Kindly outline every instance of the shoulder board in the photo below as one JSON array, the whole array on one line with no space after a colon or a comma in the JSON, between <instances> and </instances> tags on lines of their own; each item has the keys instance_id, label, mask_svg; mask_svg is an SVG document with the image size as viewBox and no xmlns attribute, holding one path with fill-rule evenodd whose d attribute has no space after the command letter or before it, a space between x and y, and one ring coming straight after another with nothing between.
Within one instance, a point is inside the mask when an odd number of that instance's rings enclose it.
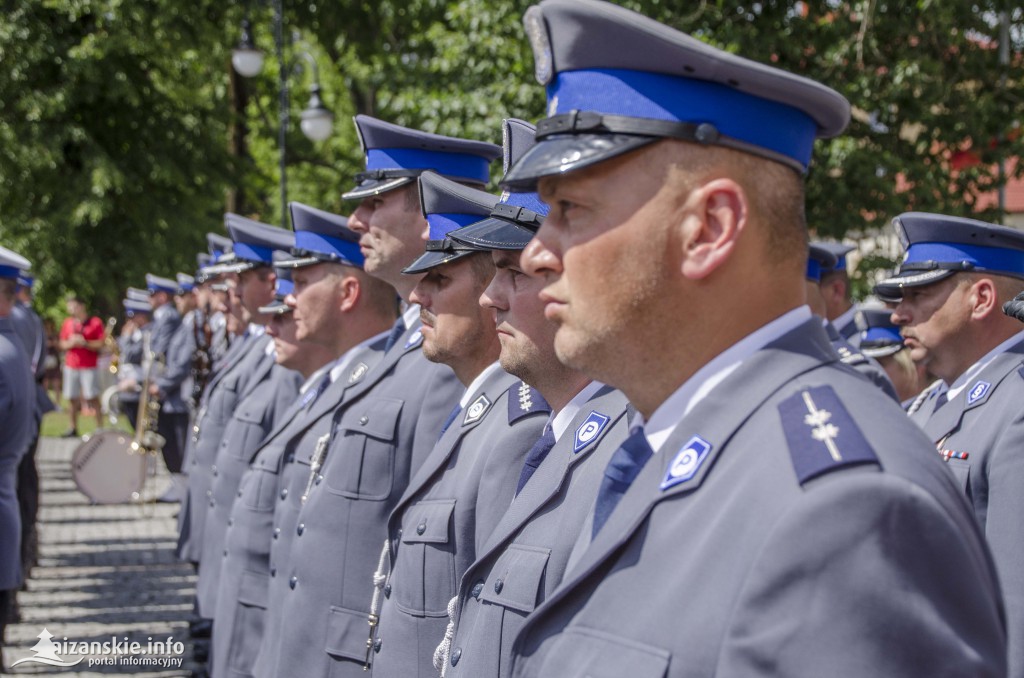
<instances>
[{"instance_id":1,"label":"shoulder board","mask_svg":"<svg viewBox=\"0 0 1024 678\"><path fill-rule=\"evenodd\" d=\"M551 409L548 403L538 391L521 380L518 385L513 385L508 392L508 423L512 424L525 417L537 413L550 413Z\"/></svg>"},{"instance_id":2,"label":"shoulder board","mask_svg":"<svg viewBox=\"0 0 1024 678\"><path fill-rule=\"evenodd\" d=\"M798 481L802 485L811 479L845 467L866 464L879 464L877 457L863 434L830 386L820 386L804 389L783 401L778 407L791 458Z\"/></svg>"}]
</instances>

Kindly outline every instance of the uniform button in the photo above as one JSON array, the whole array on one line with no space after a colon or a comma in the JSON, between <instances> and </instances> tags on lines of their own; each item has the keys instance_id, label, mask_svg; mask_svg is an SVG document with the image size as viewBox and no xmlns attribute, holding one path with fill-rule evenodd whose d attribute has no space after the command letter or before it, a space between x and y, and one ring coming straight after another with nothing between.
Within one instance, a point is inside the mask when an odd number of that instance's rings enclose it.
<instances>
[{"instance_id":1,"label":"uniform button","mask_svg":"<svg viewBox=\"0 0 1024 678\"><path fill-rule=\"evenodd\" d=\"M287 488L283 488L280 493L280 498L281 500L285 500L288 494L288 490Z\"/></svg>"},{"instance_id":2,"label":"uniform button","mask_svg":"<svg viewBox=\"0 0 1024 678\"><path fill-rule=\"evenodd\" d=\"M210 499L209 502L209 507L211 507L211 508L215 506L215 504L214 500Z\"/></svg>"},{"instance_id":3,"label":"uniform button","mask_svg":"<svg viewBox=\"0 0 1024 678\"><path fill-rule=\"evenodd\" d=\"M390 597L391 590L391 586L389 582L388 584L386 584L383 590L386 599Z\"/></svg>"},{"instance_id":4,"label":"uniform button","mask_svg":"<svg viewBox=\"0 0 1024 678\"><path fill-rule=\"evenodd\" d=\"M503 587L503 580L499 578L495 581L494 586L494 590L496 594L500 594Z\"/></svg>"},{"instance_id":5,"label":"uniform button","mask_svg":"<svg viewBox=\"0 0 1024 678\"><path fill-rule=\"evenodd\" d=\"M225 549L223 552L223 557L227 557L228 555L228 551Z\"/></svg>"},{"instance_id":6,"label":"uniform button","mask_svg":"<svg viewBox=\"0 0 1024 678\"><path fill-rule=\"evenodd\" d=\"M484 581L478 581L471 590L471 594L473 598L478 600L481 593L484 585Z\"/></svg>"},{"instance_id":7,"label":"uniform button","mask_svg":"<svg viewBox=\"0 0 1024 678\"><path fill-rule=\"evenodd\" d=\"M382 643L382 639L378 638L374 643L373 648L375 653L379 653L381 650Z\"/></svg>"},{"instance_id":8,"label":"uniform button","mask_svg":"<svg viewBox=\"0 0 1024 678\"><path fill-rule=\"evenodd\" d=\"M229 527L233 526L233 519L229 519L227 524L228 524Z\"/></svg>"},{"instance_id":9,"label":"uniform button","mask_svg":"<svg viewBox=\"0 0 1024 678\"><path fill-rule=\"evenodd\" d=\"M213 477L218 477L218 472L217 470L213 470L213 474L212 472Z\"/></svg>"},{"instance_id":10,"label":"uniform button","mask_svg":"<svg viewBox=\"0 0 1024 678\"><path fill-rule=\"evenodd\" d=\"M216 465L212 465L211 468L212 472L216 475L216 474L218 470Z\"/></svg>"},{"instance_id":11,"label":"uniform button","mask_svg":"<svg viewBox=\"0 0 1024 678\"><path fill-rule=\"evenodd\" d=\"M212 490L207 490L206 492L206 496L208 497L212 497Z\"/></svg>"},{"instance_id":12,"label":"uniform button","mask_svg":"<svg viewBox=\"0 0 1024 678\"><path fill-rule=\"evenodd\" d=\"M304 531L304 524L300 523L297 527L297 535L302 536L302 535Z\"/></svg>"},{"instance_id":13,"label":"uniform button","mask_svg":"<svg viewBox=\"0 0 1024 678\"><path fill-rule=\"evenodd\" d=\"M323 479L323 475L319 474L318 474L315 479L314 483L315 485L319 485Z\"/></svg>"},{"instance_id":14,"label":"uniform button","mask_svg":"<svg viewBox=\"0 0 1024 678\"><path fill-rule=\"evenodd\" d=\"M289 581L289 585L290 589L294 590L296 586L297 582L297 578L296 576L292 576Z\"/></svg>"},{"instance_id":15,"label":"uniform button","mask_svg":"<svg viewBox=\"0 0 1024 678\"><path fill-rule=\"evenodd\" d=\"M273 539L276 540L279 538L280 530L280 528L275 528L273 535Z\"/></svg>"},{"instance_id":16,"label":"uniform button","mask_svg":"<svg viewBox=\"0 0 1024 678\"><path fill-rule=\"evenodd\" d=\"M418 535L423 535L426 529L426 525L425 521L424 521L417 526L416 530Z\"/></svg>"},{"instance_id":17,"label":"uniform button","mask_svg":"<svg viewBox=\"0 0 1024 678\"><path fill-rule=\"evenodd\" d=\"M450 662L453 667L457 665L461 657L461 648L456 648L451 655Z\"/></svg>"},{"instance_id":18,"label":"uniform button","mask_svg":"<svg viewBox=\"0 0 1024 678\"><path fill-rule=\"evenodd\" d=\"M240 489L237 493L237 497L242 497L243 493Z\"/></svg>"},{"instance_id":19,"label":"uniform button","mask_svg":"<svg viewBox=\"0 0 1024 678\"><path fill-rule=\"evenodd\" d=\"M367 415L363 415L359 420L359 424L364 426L369 422L369 418Z\"/></svg>"}]
</instances>

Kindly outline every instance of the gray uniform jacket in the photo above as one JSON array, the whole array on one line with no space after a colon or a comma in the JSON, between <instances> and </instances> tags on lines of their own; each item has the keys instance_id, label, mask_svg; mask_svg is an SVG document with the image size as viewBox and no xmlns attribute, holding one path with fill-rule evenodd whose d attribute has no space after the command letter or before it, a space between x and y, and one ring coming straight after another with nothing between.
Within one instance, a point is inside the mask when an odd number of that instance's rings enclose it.
<instances>
[{"instance_id":1,"label":"gray uniform jacket","mask_svg":"<svg viewBox=\"0 0 1024 678\"><path fill-rule=\"evenodd\" d=\"M592 543L569 570L561 585L532 613L513 645L513 676L671 678L686 676L888 676L1002 676L1005 671L1006 633L995 570L983 538L952 477L921 434L892 400L878 397L876 388L839 366L819 320L813 318L748 358L689 412L639 474Z\"/></svg>"},{"instance_id":2,"label":"gray uniform jacket","mask_svg":"<svg viewBox=\"0 0 1024 678\"><path fill-rule=\"evenodd\" d=\"M356 388L347 393L344 404L335 411L321 483L315 485L297 517L287 559L276 557L276 577L272 577L268 613L272 622L255 667L256 676L300 675L308 678L346 675L363 676L370 598L367 594L386 534L388 517L413 475L436 443L443 423L464 390L449 367L427 361L420 350L421 337L417 321Z\"/></svg>"},{"instance_id":3,"label":"gray uniform jacket","mask_svg":"<svg viewBox=\"0 0 1024 678\"><path fill-rule=\"evenodd\" d=\"M155 355L167 357L175 334L182 322L181 317L171 302L153 310L151 328L151 338L150 349Z\"/></svg>"},{"instance_id":4,"label":"gray uniform jacket","mask_svg":"<svg viewBox=\"0 0 1024 678\"><path fill-rule=\"evenodd\" d=\"M1016 678L1024 677L1024 340L996 357L954 398L936 410L938 390L934 390L929 398L911 418L923 428L925 433L937 447L972 506L993 554L999 573L1008 617L1009 657L1009 675Z\"/></svg>"},{"instance_id":5,"label":"gray uniform jacket","mask_svg":"<svg viewBox=\"0 0 1024 678\"><path fill-rule=\"evenodd\" d=\"M478 547L482 547L510 505L528 452L541 436L550 411L542 397L513 376L497 369L470 395L467 404L443 434L423 465L418 469L387 523L390 569L380 602L379 619L372 658L374 675L386 677L432 678L438 674L432 663L434 650L446 634L449 601L456 596L459 580L474 560ZM373 599L373 578L367 579L366 598ZM523 400L519 399L520 387L525 388Z\"/></svg>"},{"instance_id":6,"label":"gray uniform jacket","mask_svg":"<svg viewBox=\"0 0 1024 678\"><path fill-rule=\"evenodd\" d=\"M224 541L231 510L243 474L266 437L296 401L302 378L298 372L273 363L268 366L267 375L260 380L257 374L252 378L259 383L240 401L224 431L212 469L213 479L203 533L203 540L197 584L198 611L201 617L214 618L224 547Z\"/></svg>"},{"instance_id":7,"label":"gray uniform jacket","mask_svg":"<svg viewBox=\"0 0 1024 678\"><path fill-rule=\"evenodd\" d=\"M44 327L41 318L30 306L17 301L12 308L11 318L16 332L20 339L29 362L35 385L36 417L41 419L42 415L55 410L56 406L49 397L47 392L40 382L45 372L46 339Z\"/></svg>"},{"instance_id":8,"label":"gray uniform jacket","mask_svg":"<svg viewBox=\"0 0 1024 678\"><path fill-rule=\"evenodd\" d=\"M511 643L534 607L549 596L561 581L580 530L590 515L608 460L628 434L630 414L626 397L619 391L606 386L596 392L582 408L506 512L483 548L477 550L476 560L461 579L457 616L445 678L505 678L511 674Z\"/></svg>"},{"instance_id":9,"label":"gray uniform jacket","mask_svg":"<svg viewBox=\"0 0 1024 678\"><path fill-rule=\"evenodd\" d=\"M185 413L189 411L188 402L191 392L191 370L195 341L191 323L182 321L178 325L167 347L162 369L157 370L154 382L161 391L161 411L167 413Z\"/></svg>"},{"instance_id":10,"label":"gray uniform jacket","mask_svg":"<svg viewBox=\"0 0 1024 678\"><path fill-rule=\"evenodd\" d=\"M9 318L0 318L0 591L15 589L20 585L22 576L20 558L21 519L16 487L18 466L34 435L36 403L34 395L35 385L27 356Z\"/></svg>"},{"instance_id":11,"label":"gray uniform jacket","mask_svg":"<svg viewBox=\"0 0 1024 678\"><path fill-rule=\"evenodd\" d=\"M275 512L282 503L280 472L286 458L294 454L297 448L313 448L317 439L329 430L332 414L348 389L356 386L383 356L383 341L358 350L352 361L352 370L335 381L314 401L306 403L300 398L262 444L241 480L228 522L214 617L216 621L213 637L212 674L215 678L250 676L264 636L270 572L270 545L280 536L274 532Z\"/></svg>"},{"instance_id":12,"label":"gray uniform jacket","mask_svg":"<svg viewBox=\"0 0 1024 678\"><path fill-rule=\"evenodd\" d=\"M265 351L272 338L265 334L250 336L235 354L233 363L225 366L211 381L207 388L196 416L188 454L190 459L186 464L189 491L179 516L179 532L178 555L183 560L198 562L201 555L202 535L212 484L212 468L225 429L237 405L269 372L269 367L275 360Z\"/></svg>"},{"instance_id":13,"label":"gray uniform jacket","mask_svg":"<svg viewBox=\"0 0 1024 678\"><path fill-rule=\"evenodd\" d=\"M876 385L879 389L898 403L898 396L892 383L884 369L877 361L863 354L848 341L840 335L835 327L830 323L826 323L825 328L834 349L839 356L842 363L852 368Z\"/></svg>"}]
</instances>

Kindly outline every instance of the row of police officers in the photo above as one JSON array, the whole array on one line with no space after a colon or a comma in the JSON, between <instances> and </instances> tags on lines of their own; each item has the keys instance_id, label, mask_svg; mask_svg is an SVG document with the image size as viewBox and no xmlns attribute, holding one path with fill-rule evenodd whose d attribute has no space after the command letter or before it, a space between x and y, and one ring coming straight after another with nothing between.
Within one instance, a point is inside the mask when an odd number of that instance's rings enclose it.
<instances>
[{"instance_id":1,"label":"row of police officers","mask_svg":"<svg viewBox=\"0 0 1024 678\"><path fill-rule=\"evenodd\" d=\"M628 10L597 0L544 0L523 16L549 110L537 125L506 119L502 146L413 130L362 115L355 118L367 165L343 198L353 207L348 217L292 202L290 231L228 213L229 244L211 235L211 252L193 283L204 292L190 330L192 364L209 363L185 437L179 555L198 566L195 637L212 636L205 658L214 677L339 676L596 677L743 676L1024 676L1024 330L1020 323L1024 284L1024 233L970 219L910 212L893 220L906 253L898 271L875 289L889 309L831 311L828 284L849 249L807 241L802 184L815 139L839 135L849 121L849 102L822 84L720 50ZM501 196L484 191L496 158L504 158Z\"/></svg>"}]
</instances>

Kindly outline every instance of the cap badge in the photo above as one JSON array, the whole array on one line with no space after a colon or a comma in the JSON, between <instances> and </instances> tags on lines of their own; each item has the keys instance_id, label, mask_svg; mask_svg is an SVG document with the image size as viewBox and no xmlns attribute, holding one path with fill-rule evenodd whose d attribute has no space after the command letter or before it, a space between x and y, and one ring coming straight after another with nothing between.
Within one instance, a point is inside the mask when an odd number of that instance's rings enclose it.
<instances>
[{"instance_id":1,"label":"cap badge","mask_svg":"<svg viewBox=\"0 0 1024 678\"><path fill-rule=\"evenodd\" d=\"M677 454L670 465L660 486L663 491L692 478L697 472L708 454L712 448L711 444L700 436L693 436Z\"/></svg>"},{"instance_id":2,"label":"cap badge","mask_svg":"<svg viewBox=\"0 0 1024 678\"><path fill-rule=\"evenodd\" d=\"M535 76L539 84L546 85L551 81L553 74L553 67L552 50L549 36L543 16L542 10L535 6L529 8L524 15L523 20L525 30L533 52L535 63Z\"/></svg>"},{"instance_id":3,"label":"cap badge","mask_svg":"<svg viewBox=\"0 0 1024 678\"><path fill-rule=\"evenodd\" d=\"M610 420L610 418L593 410L580 427L576 430L574 440L574 453L577 453L598 437L608 424Z\"/></svg>"}]
</instances>

